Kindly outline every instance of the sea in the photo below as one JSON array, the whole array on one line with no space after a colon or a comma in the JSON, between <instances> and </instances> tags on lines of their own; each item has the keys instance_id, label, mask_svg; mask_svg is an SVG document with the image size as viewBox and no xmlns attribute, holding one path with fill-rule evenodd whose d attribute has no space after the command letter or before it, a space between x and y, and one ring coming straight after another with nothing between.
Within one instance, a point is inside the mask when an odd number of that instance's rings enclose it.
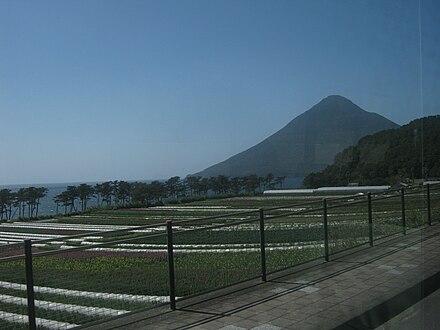
<instances>
[{"instance_id":1,"label":"sea","mask_svg":"<svg viewBox=\"0 0 440 330\"><path fill-rule=\"evenodd\" d=\"M31 186L36 187L44 187L48 189L46 196L40 200L39 212L38 215L41 216L48 216L53 215L64 212L64 209L61 205L57 211L57 206L54 200L55 196L56 196L67 189L67 186L77 186L81 183L76 182L76 183L69 182L71 183L62 183L40 184L31 184L9 185L0 185L0 189L9 189L14 192L22 188L26 188ZM299 188L302 184L303 178L286 178L283 184L283 188ZM97 206L97 198L91 198L88 202L89 207ZM96 184L101 182L98 181L94 182L85 182L85 183L93 186ZM136 180L139 182L150 182L153 180ZM17 211L14 218L18 218L18 213ZM160 179L157 181L164 181L166 180Z\"/></svg>"}]
</instances>

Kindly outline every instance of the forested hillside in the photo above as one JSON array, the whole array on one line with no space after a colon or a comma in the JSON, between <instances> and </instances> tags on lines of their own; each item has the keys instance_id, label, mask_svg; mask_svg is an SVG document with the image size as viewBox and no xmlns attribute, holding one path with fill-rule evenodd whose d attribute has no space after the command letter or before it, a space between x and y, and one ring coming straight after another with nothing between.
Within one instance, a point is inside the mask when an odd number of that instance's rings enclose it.
<instances>
[{"instance_id":1,"label":"forested hillside","mask_svg":"<svg viewBox=\"0 0 440 330\"><path fill-rule=\"evenodd\" d=\"M415 120L399 128L379 132L362 138L356 146L349 147L336 155L334 163L322 171L309 174L304 180L304 186L312 188L322 186L346 185L351 182L356 182L360 184L394 184L408 179L440 177L440 116L432 116Z\"/></svg>"}]
</instances>

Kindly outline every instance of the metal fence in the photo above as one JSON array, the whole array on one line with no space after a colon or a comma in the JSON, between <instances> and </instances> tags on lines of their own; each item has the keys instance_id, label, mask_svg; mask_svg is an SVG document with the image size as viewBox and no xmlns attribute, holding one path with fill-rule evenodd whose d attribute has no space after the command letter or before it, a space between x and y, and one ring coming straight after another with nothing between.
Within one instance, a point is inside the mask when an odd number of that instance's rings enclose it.
<instances>
[{"instance_id":1,"label":"metal fence","mask_svg":"<svg viewBox=\"0 0 440 330\"><path fill-rule=\"evenodd\" d=\"M404 235L410 231L440 221L440 184L386 191L380 194L363 194L347 197L331 198L305 203L174 222L170 219L166 224L142 226L114 231L98 232L67 236L56 239L30 240L0 247L0 329L65 329L87 325L165 304L174 309L180 300L258 277L266 281L269 274L320 258L330 261L334 254L363 245L372 247L377 240L396 235Z\"/></svg>"}]
</instances>

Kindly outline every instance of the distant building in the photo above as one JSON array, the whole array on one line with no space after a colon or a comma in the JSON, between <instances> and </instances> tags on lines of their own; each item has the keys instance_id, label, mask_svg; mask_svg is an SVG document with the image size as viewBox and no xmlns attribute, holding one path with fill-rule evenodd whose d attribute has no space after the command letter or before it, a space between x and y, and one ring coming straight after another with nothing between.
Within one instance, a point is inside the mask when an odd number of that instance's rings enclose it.
<instances>
[{"instance_id":1,"label":"distant building","mask_svg":"<svg viewBox=\"0 0 440 330\"><path fill-rule=\"evenodd\" d=\"M425 181L424 180L423 185L431 184L429 185L438 184L440 183L440 181L435 180L431 180L429 181Z\"/></svg>"},{"instance_id":2,"label":"distant building","mask_svg":"<svg viewBox=\"0 0 440 330\"><path fill-rule=\"evenodd\" d=\"M274 195L280 196L281 195L309 194L318 193L344 192L354 193L363 192L381 192L389 190L392 186L344 186L340 187L323 187L315 189L293 189L271 190L263 191L263 195L267 196Z\"/></svg>"},{"instance_id":3,"label":"distant building","mask_svg":"<svg viewBox=\"0 0 440 330\"><path fill-rule=\"evenodd\" d=\"M315 192L315 189L280 189L278 190L267 190L263 192L263 195L283 195L302 194L311 194Z\"/></svg>"},{"instance_id":4,"label":"distant building","mask_svg":"<svg viewBox=\"0 0 440 330\"><path fill-rule=\"evenodd\" d=\"M343 186L341 187L323 187L315 189L315 192L367 192L380 192L388 190L392 187L390 186Z\"/></svg>"},{"instance_id":5,"label":"distant building","mask_svg":"<svg viewBox=\"0 0 440 330\"><path fill-rule=\"evenodd\" d=\"M413 182L411 183L414 185L423 185L432 184L436 184L440 183L440 179L436 178L430 178L428 179L420 179L408 180Z\"/></svg>"}]
</instances>

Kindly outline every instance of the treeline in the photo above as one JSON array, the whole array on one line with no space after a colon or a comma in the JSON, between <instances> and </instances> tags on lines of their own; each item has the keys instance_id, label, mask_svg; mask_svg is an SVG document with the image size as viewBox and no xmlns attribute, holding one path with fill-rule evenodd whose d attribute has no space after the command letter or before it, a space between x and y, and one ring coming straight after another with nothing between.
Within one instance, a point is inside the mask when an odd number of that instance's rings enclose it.
<instances>
[{"instance_id":1,"label":"treeline","mask_svg":"<svg viewBox=\"0 0 440 330\"><path fill-rule=\"evenodd\" d=\"M158 181L153 181L150 183L141 182L111 181L100 183L93 186L88 184L81 184L77 186L68 186L66 190L57 195L54 200L57 205L57 214L60 207L63 208L64 213L73 213L86 210L91 199L94 197L97 207L112 207L143 206L160 205L165 199L169 203L177 203L181 201L190 201L195 198L206 198L210 193L218 196L226 195L254 194L265 189L270 189L283 184L285 177L275 177L271 173L263 177L252 175L232 178L221 175L209 178L204 178L197 176L188 176L182 180L179 176L172 177L164 182Z\"/></svg>"},{"instance_id":2,"label":"treeline","mask_svg":"<svg viewBox=\"0 0 440 330\"><path fill-rule=\"evenodd\" d=\"M364 185L387 184L392 185L402 182L420 179L440 178L440 116L431 116L415 120L397 129L387 130L362 138L357 145L348 148L336 155L334 164L329 166L321 172L312 173L305 177L304 186L311 188L326 186L346 185L352 181Z\"/></svg>"},{"instance_id":3,"label":"treeline","mask_svg":"<svg viewBox=\"0 0 440 330\"><path fill-rule=\"evenodd\" d=\"M46 196L48 189L44 187L28 187L26 188L20 188L18 191L14 192L9 189L4 189L0 190L0 220L9 220L13 219L17 216L20 218L32 218L38 216L40 201L42 198Z\"/></svg>"},{"instance_id":4,"label":"treeline","mask_svg":"<svg viewBox=\"0 0 440 330\"><path fill-rule=\"evenodd\" d=\"M170 203L188 202L195 199L205 198L211 195L219 196L226 195L255 194L267 189L271 189L277 186L281 187L285 179L284 175L277 177L271 174L264 176L251 175L240 177L229 177L221 175L209 178L203 178L199 176L188 176L182 180L179 176L172 177L164 182L156 181L149 183L142 182L112 181L100 183L94 185L82 184L75 186L67 186L66 190L55 196L54 201L57 207L56 214L60 213L60 208L64 214L80 212L87 210L91 200L95 200L93 205L99 207L113 207L148 206L162 204L165 200ZM48 188L42 187L21 188L15 192L9 189L0 189L0 220L11 220L17 217L21 219L29 219L39 217L40 200L47 195Z\"/></svg>"}]
</instances>

